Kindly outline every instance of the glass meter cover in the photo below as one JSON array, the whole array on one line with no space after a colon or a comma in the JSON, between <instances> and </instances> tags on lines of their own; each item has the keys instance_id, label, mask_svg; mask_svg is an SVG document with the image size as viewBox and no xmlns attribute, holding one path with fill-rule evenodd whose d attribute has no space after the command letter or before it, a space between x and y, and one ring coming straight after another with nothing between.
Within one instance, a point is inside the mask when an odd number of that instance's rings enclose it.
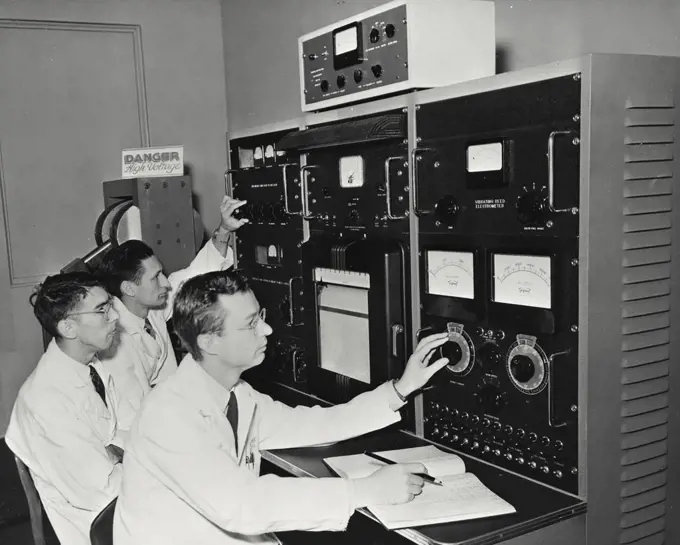
<instances>
[{"instance_id":1,"label":"glass meter cover","mask_svg":"<svg viewBox=\"0 0 680 545\"><path fill-rule=\"evenodd\" d=\"M547 256L523 255L495 254L493 258L494 266L494 302L548 309L551 309L551 258Z\"/></svg>"},{"instance_id":2,"label":"glass meter cover","mask_svg":"<svg viewBox=\"0 0 680 545\"><path fill-rule=\"evenodd\" d=\"M362 155L355 155L353 156L349 156L341 157L339 163L340 186L343 188L347 188L360 187L364 185L364 161Z\"/></svg>"},{"instance_id":3,"label":"glass meter cover","mask_svg":"<svg viewBox=\"0 0 680 545\"><path fill-rule=\"evenodd\" d=\"M493 142L484 144L472 145L467 148L466 160L466 167L468 172L479 172L498 171L503 168L503 146L501 142Z\"/></svg>"},{"instance_id":4,"label":"glass meter cover","mask_svg":"<svg viewBox=\"0 0 680 545\"><path fill-rule=\"evenodd\" d=\"M428 251L426 255L428 283L428 293L432 295L438 295L468 299L474 299L474 254L470 252L438 251Z\"/></svg>"},{"instance_id":5,"label":"glass meter cover","mask_svg":"<svg viewBox=\"0 0 680 545\"><path fill-rule=\"evenodd\" d=\"M358 46L358 30L356 26L351 27L338 32L334 35L334 49L335 55L341 55L356 50Z\"/></svg>"}]
</instances>

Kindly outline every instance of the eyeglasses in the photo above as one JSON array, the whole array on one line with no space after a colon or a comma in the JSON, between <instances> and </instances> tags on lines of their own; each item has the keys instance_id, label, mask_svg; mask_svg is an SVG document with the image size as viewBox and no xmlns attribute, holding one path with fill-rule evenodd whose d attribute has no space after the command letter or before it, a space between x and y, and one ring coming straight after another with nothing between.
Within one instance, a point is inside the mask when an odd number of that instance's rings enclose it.
<instances>
[{"instance_id":1,"label":"eyeglasses","mask_svg":"<svg viewBox=\"0 0 680 545\"><path fill-rule=\"evenodd\" d=\"M248 326L243 328L238 328L241 330L256 330L257 326L261 323L265 322L266 318L266 308L261 308L258 314Z\"/></svg>"},{"instance_id":2,"label":"eyeglasses","mask_svg":"<svg viewBox=\"0 0 680 545\"><path fill-rule=\"evenodd\" d=\"M113 306L112 300L104 306L100 310L78 312L70 313L65 316L66 317L79 315L94 314L99 314L108 321L111 313Z\"/></svg>"}]
</instances>

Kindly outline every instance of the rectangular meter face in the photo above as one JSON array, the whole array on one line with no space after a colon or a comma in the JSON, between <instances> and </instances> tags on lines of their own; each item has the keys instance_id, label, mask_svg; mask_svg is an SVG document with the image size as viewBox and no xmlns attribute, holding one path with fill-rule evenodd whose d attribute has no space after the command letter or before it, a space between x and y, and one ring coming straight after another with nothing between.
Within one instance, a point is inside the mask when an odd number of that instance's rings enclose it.
<instances>
[{"instance_id":1,"label":"rectangular meter face","mask_svg":"<svg viewBox=\"0 0 680 545\"><path fill-rule=\"evenodd\" d=\"M336 56L344 54L349 52L354 51L358 48L358 30L356 26L337 32L334 36L334 53Z\"/></svg>"},{"instance_id":2,"label":"rectangular meter face","mask_svg":"<svg viewBox=\"0 0 680 545\"><path fill-rule=\"evenodd\" d=\"M547 256L499 254L494 254L493 258L494 272L494 302L518 305L537 308L551 309L551 258Z\"/></svg>"},{"instance_id":3,"label":"rectangular meter face","mask_svg":"<svg viewBox=\"0 0 680 545\"><path fill-rule=\"evenodd\" d=\"M426 257L427 263L427 290L428 294L469 299L474 299L475 294L474 287L474 254L470 252L440 251L427 251Z\"/></svg>"}]
</instances>

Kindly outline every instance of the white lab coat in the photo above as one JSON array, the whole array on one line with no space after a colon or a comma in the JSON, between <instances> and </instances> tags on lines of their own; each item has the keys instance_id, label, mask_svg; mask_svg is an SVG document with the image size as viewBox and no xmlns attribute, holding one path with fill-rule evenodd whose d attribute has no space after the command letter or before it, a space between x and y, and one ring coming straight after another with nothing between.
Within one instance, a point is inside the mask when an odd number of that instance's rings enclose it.
<instances>
[{"instance_id":1,"label":"white lab coat","mask_svg":"<svg viewBox=\"0 0 680 545\"><path fill-rule=\"evenodd\" d=\"M108 410L93 387L88 366L74 360L65 354L53 340L32 373L21 388L13 409L5 439L8 446L28 467L47 514L60 542L65 545L90 545L89 532L91 521L119 492L123 465L110 457L105 447L109 444L125 445L117 436L116 395L111 378L98 360L93 364L99 373L105 386Z\"/></svg>"},{"instance_id":2,"label":"white lab coat","mask_svg":"<svg viewBox=\"0 0 680 545\"><path fill-rule=\"evenodd\" d=\"M152 387L168 378L177 368L177 363L172 347L166 322L171 316L174 297L182 283L193 276L216 270L225 270L233 265L233 256L231 248L227 248L227 254L224 258L215 248L211 239L201 250L187 268L173 273L168 277L172 288L167 305L161 310L152 310L147 316L156 334L156 340L144 331L144 320L130 312L120 300L114 297L114 307L119 314L118 337L113 347L100 355L102 362L113 377L118 394L119 404L117 408L120 427L125 430L129 429L141 404L142 400Z\"/></svg>"},{"instance_id":3,"label":"white lab coat","mask_svg":"<svg viewBox=\"0 0 680 545\"><path fill-rule=\"evenodd\" d=\"M176 373L152 392L145 401L128 438L122 487L114 517L114 541L116 545L240 545L244 543L277 543L276 537L269 532L293 530L344 530L354 509L353 485L341 478L284 478L272 475L259 476L260 450L306 446L341 440L363 434L399 421L398 409L403 405L391 384L387 383L345 404L329 408L288 407L257 391L241 380L234 388L239 406L238 449L229 423L224 413L230 394L206 373L191 357L187 355Z\"/></svg>"}]
</instances>

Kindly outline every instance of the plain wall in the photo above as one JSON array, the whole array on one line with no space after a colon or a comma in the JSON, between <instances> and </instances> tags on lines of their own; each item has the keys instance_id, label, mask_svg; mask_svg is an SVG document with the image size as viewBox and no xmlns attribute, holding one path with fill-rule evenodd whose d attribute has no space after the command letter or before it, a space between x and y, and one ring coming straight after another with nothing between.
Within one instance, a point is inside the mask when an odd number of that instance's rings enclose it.
<instances>
[{"instance_id":1,"label":"plain wall","mask_svg":"<svg viewBox=\"0 0 680 545\"><path fill-rule=\"evenodd\" d=\"M195 192L205 226L212 230L219 222L219 203L224 193L224 171L226 167L226 106L221 13L220 0L0 0L0 19L73 22L140 25L141 29L145 81L151 146L184 145L186 162L191 164ZM10 324L0 321L3 331L0 337L0 435L4 434L11 410L19 388L35 366L43 350L41 332L27 301L33 286L9 285L6 268L7 254L4 241L0 245L0 305L11 308ZM101 171L98 181L120 178L120 168ZM13 203L12 213L31 214L31 204ZM102 211L103 195L95 202L81 202L80 207ZM56 272L75 256L67 255L61 263L55 262L47 274ZM40 181L35 179L35 192L41 193ZM90 135L96 140L105 126ZM119 158L121 150L112 149L110 153ZM68 127L64 127L64 138L68 138ZM82 248L83 255L93 248Z\"/></svg>"},{"instance_id":2,"label":"plain wall","mask_svg":"<svg viewBox=\"0 0 680 545\"><path fill-rule=\"evenodd\" d=\"M300 116L297 41L299 36L385 3L381 1L353 0L222 0L227 100L230 133L288 121ZM680 55L680 2L671 0L495 0L496 38L499 71L515 70L596 52Z\"/></svg>"}]
</instances>

